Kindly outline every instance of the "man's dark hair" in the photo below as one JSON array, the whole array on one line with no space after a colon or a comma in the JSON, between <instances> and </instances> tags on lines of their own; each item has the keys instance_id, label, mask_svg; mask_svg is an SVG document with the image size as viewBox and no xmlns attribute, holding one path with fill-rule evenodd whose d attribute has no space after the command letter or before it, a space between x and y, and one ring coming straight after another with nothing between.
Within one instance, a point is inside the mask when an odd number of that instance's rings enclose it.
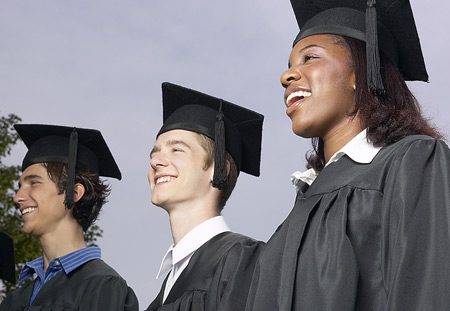
<instances>
[{"instance_id":1,"label":"man's dark hair","mask_svg":"<svg viewBox=\"0 0 450 311\"><path fill-rule=\"evenodd\" d=\"M72 213L74 217L84 230L85 231L95 222L103 205L107 202L106 199L110 192L110 187L101 180L97 175L86 169L77 169L76 171L75 184L79 183L83 185L85 189L85 192L81 199L75 202ZM43 163L43 165L47 170L49 178L56 184L59 194L63 194L66 189L67 175L67 165L62 163Z\"/></svg>"},{"instance_id":2,"label":"man's dark hair","mask_svg":"<svg viewBox=\"0 0 450 311\"><path fill-rule=\"evenodd\" d=\"M381 74L384 87L386 90L386 95L381 97L372 96L368 90L367 81L366 56L366 49L365 42L356 39L343 36L336 36L336 44L346 47L350 54L353 67L354 67L356 85L355 106L350 116L355 116L359 114L360 119L367 130L367 137L374 146L381 147L391 144L407 136L417 134L427 135L436 138L442 138L442 135L426 120L422 114L420 106L406 84L402 75L389 59L382 53L380 53L381 69ZM307 156L308 168L313 168L318 171L322 170L326 164L325 160L322 140L318 138L312 138L313 151Z\"/></svg>"}]
</instances>

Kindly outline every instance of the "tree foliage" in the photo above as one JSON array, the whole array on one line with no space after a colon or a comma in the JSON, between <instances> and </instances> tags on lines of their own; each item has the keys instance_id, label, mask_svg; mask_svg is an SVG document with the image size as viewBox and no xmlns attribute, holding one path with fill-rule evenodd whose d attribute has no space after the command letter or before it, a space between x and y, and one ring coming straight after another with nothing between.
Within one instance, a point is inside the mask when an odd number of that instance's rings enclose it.
<instances>
[{"instance_id":1,"label":"tree foliage","mask_svg":"<svg viewBox=\"0 0 450 311\"><path fill-rule=\"evenodd\" d=\"M5 157L9 156L13 147L20 138L12 126L22 120L19 117L13 114L6 116L0 116L0 213L0 230L10 235L13 239L15 251L16 273L16 280L18 280L18 276L24 265L28 262L38 257L42 256L42 251L38 240L26 234L22 230L22 217L20 212L13 201L14 196L18 189L18 181L20 177L21 169L20 165L5 165L3 161ZM102 230L96 225L92 225L85 234L85 241L88 246L96 246L97 238L102 237ZM15 289L17 285L5 281L0 280L0 301L11 291Z\"/></svg>"}]
</instances>

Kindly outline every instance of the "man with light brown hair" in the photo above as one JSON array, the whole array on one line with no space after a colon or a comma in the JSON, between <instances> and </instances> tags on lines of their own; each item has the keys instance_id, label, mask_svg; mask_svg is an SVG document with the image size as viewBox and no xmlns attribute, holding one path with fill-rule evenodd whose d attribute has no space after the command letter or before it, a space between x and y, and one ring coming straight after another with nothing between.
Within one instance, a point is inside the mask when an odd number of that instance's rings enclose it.
<instances>
[{"instance_id":1,"label":"man with light brown hair","mask_svg":"<svg viewBox=\"0 0 450 311\"><path fill-rule=\"evenodd\" d=\"M163 260L158 276L168 273L158 296L146 310L240 310L244 308L255 262L261 248L262 243L248 237L231 232L223 217L221 212L234 187L240 170L259 177L262 126L263 116L255 112L214 97L170 83L163 83L162 88L163 92L164 122L151 153L149 180L152 193L152 203L168 211L174 244L168 250Z\"/></svg>"}]
</instances>

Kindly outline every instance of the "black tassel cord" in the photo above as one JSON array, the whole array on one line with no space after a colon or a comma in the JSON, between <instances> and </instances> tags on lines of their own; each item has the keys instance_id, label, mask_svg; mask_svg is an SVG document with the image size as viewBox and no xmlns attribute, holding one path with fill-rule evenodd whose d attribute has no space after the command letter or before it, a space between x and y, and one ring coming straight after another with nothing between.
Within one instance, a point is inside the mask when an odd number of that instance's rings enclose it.
<instances>
[{"instance_id":1,"label":"black tassel cord","mask_svg":"<svg viewBox=\"0 0 450 311\"><path fill-rule=\"evenodd\" d=\"M220 100L220 105L219 110L216 116L215 129L215 153L214 157L215 165L214 169L213 186L221 190L225 188L227 183L227 176L226 155L225 138L225 134L224 115L222 111L222 100Z\"/></svg>"},{"instance_id":2,"label":"black tassel cord","mask_svg":"<svg viewBox=\"0 0 450 311\"><path fill-rule=\"evenodd\" d=\"M75 178L76 166L77 156L78 138L78 134L75 128L74 128L70 136L69 143L68 166L65 201L64 202L66 209L71 209L74 205L74 190Z\"/></svg>"},{"instance_id":3,"label":"black tassel cord","mask_svg":"<svg viewBox=\"0 0 450 311\"><path fill-rule=\"evenodd\" d=\"M368 87L371 94L375 96L384 96L386 92L383 85L381 76L380 67L380 59L378 45L377 23L376 0L367 0L366 17L366 42L367 64L367 77Z\"/></svg>"}]
</instances>

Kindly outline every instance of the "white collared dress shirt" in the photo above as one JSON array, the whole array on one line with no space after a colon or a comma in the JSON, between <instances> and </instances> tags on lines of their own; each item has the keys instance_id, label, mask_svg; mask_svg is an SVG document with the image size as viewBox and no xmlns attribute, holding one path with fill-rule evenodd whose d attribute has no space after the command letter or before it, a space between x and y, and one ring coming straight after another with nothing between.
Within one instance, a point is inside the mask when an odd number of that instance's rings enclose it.
<instances>
[{"instance_id":1,"label":"white collared dress shirt","mask_svg":"<svg viewBox=\"0 0 450 311\"><path fill-rule=\"evenodd\" d=\"M334 162L338 161L342 156L346 155L354 161L359 163L366 164L371 163L371 162L377 154L382 147L374 147L367 139L366 134L366 130L363 130L351 140L347 144L334 154L326 164L325 167ZM310 185L314 182L319 173L312 168L302 172L298 171L294 172L291 176L291 180L297 191L299 190L297 185L300 180Z\"/></svg>"},{"instance_id":2,"label":"white collared dress shirt","mask_svg":"<svg viewBox=\"0 0 450 311\"><path fill-rule=\"evenodd\" d=\"M176 246L171 245L163 258L157 277L158 278L170 271L165 287L163 300L164 302L176 281L188 264L195 251L212 238L217 235L224 232L230 231L230 230L223 216L217 216L203 222L194 228L181 239Z\"/></svg>"}]
</instances>

